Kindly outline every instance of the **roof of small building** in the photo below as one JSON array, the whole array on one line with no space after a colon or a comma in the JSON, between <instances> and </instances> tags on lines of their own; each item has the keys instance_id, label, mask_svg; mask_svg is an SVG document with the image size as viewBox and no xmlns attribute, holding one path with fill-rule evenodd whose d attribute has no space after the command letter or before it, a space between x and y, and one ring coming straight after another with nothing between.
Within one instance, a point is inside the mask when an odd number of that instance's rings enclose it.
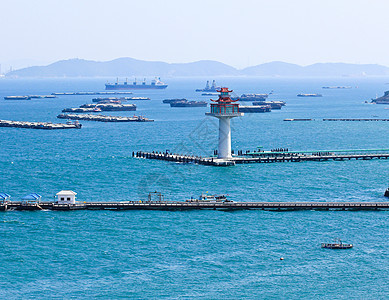
<instances>
[{"instance_id":1,"label":"roof of small building","mask_svg":"<svg viewBox=\"0 0 389 300\"><path fill-rule=\"evenodd\" d=\"M11 196L9 194L5 193L0 193L0 199L6 200L10 198Z\"/></svg>"},{"instance_id":2,"label":"roof of small building","mask_svg":"<svg viewBox=\"0 0 389 300\"><path fill-rule=\"evenodd\" d=\"M62 190L56 194L57 196L60 195L77 195L77 193L73 191L69 190Z\"/></svg>"},{"instance_id":3,"label":"roof of small building","mask_svg":"<svg viewBox=\"0 0 389 300\"><path fill-rule=\"evenodd\" d=\"M36 193L32 193L30 194L29 194L23 197L22 200L39 200L41 197L42 196Z\"/></svg>"}]
</instances>

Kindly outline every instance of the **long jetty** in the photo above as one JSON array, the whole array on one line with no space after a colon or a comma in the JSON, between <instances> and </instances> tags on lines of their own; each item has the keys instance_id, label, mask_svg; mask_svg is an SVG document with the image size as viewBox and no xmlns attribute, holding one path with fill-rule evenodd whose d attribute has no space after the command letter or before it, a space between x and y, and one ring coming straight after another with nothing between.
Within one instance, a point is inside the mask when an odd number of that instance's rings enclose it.
<instances>
[{"instance_id":1,"label":"long jetty","mask_svg":"<svg viewBox=\"0 0 389 300\"><path fill-rule=\"evenodd\" d=\"M201 202L167 201L133 201L111 202L82 202L74 204L60 204L52 202L26 203L22 202L10 201L0 205L0 211L25 210L55 210L59 211L82 210L166 210L170 211L179 210L201 210L205 209L212 210L263 210L284 211L307 210L389 210L389 202L231 202Z\"/></svg>"},{"instance_id":2,"label":"long jetty","mask_svg":"<svg viewBox=\"0 0 389 300\"><path fill-rule=\"evenodd\" d=\"M13 121L7 120L0 120L0 127L8 127L19 128L40 129L48 130L63 129L81 129L82 125L80 123L76 122L63 124L63 123L38 122Z\"/></svg>"},{"instance_id":3,"label":"long jetty","mask_svg":"<svg viewBox=\"0 0 389 300\"><path fill-rule=\"evenodd\" d=\"M56 117L62 119L83 120L89 121L110 122L153 122L154 120L146 118L142 116L125 117L117 116L96 115L86 114L61 114Z\"/></svg>"},{"instance_id":4,"label":"long jetty","mask_svg":"<svg viewBox=\"0 0 389 300\"><path fill-rule=\"evenodd\" d=\"M326 151L278 152L247 152L239 156L234 156L230 159L226 160L215 157L201 157L190 155L177 154L165 152L146 152L140 151L132 153L132 156L138 158L151 159L175 162L184 163L191 163L214 166L230 166L238 164L257 163L297 162L312 161L334 161L353 160L389 159L389 149L383 149L381 150L340 150Z\"/></svg>"}]
</instances>

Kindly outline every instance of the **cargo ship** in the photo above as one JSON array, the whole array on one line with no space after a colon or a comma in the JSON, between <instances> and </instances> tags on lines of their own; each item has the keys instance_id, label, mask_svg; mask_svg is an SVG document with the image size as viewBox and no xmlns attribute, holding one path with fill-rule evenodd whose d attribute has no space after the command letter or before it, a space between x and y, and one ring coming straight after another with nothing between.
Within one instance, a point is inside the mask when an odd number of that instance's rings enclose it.
<instances>
[{"instance_id":1,"label":"cargo ship","mask_svg":"<svg viewBox=\"0 0 389 300\"><path fill-rule=\"evenodd\" d=\"M96 102L99 103L103 101L130 101L147 100L151 100L150 98L146 97L123 97L119 98L115 97L108 97L106 98L94 98L93 97L92 102Z\"/></svg>"},{"instance_id":2,"label":"cargo ship","mask_svg":"<svg viewBox=\"0 0 389 300\"><path fill-rule=\"evenodd\" d=\"M239 97L231 97L232 100L247 101L264 101L268 98L268 94L243 94Z\"/></svg>"},{"instance_id":3,"label":"cargo ship","mask_svg":"<svg viewBox=\"0 0 389 300\"><path fill-rule=\"evenodd\" d=\"M193 101L181 100L183 101L178 101L170 102L170 106L173 107L205 107L207 106L207 102L203 101Z\"/></svg>"},{"instance_id":4,"label":"cargo ship","mask_svg":"<svg viewBox=\"0 0 389 300\"><path fill-rule=\"evenodd\" d=\"M217 90L221 87L217 87L216 84L215 80L213 80L212 85L212 86L209 85L209 81L208 80L204 89L197 89L194 91L199 92L217 92Z\"/></svg>"},{"instance_id":5,"label":"cargo ship","mask_svg":"<svg viewBox=\"0 0 389 300\"><path fill-rule=\"evenodd\" d=\"M161 79L159 78L154 78L156 79L152 80L150 84L147 84L145 79L142 83L138 83L136 79L131 83L129 84L127 80L121 83L120 83L117 78L117 82L113 83L106 83L105 85L105 89L108 90L117 90L138 89L166 89L168 85L159 80Z\"/></svg>"},{"instance_id":6,"label":"cargo ship","mask_svg":"<svg viewBox=\"0 0 389 300\"><path fill-rule=\"evenodd\" d=\"M176 98L177 99L166 99L162 101L164 104L169 104L173 102L186 101L188 100L184 98L180 99Z\"/></svg>"},{"instance_id":7,"label":"cargo ship","mask_svg":"<svg viewBox=\"0 0 389 300\"><path fill-rule=\"evenodd\" d=\"M239 112L246 113L260 113L271 112L271 106L269 105L255 105L251 106L239 106Z\"/></svg>"},{"instance_id":8,"label":"cargo ship","mask_svg":"<svg viewBox=\"0 0 389 300\"><path fill-rule=\"evenodd\" d=\"M371 99L371 103L378 104L389 104L389 91L386 91L383 96L373 99Z\"/></svg>"},{"instance_id":9,"label":"cargo ship","mask_svg":"<svg viewBox=\"0 0 389 300\"><path fill-rule=\"evenodd\" d=\"M260 102L255 102L251 103L255 106L262 105L270 105L271 109L281 109L283 105L284 106L287 104L283 101L262 101Z\"/></svg>"}]
</instances>

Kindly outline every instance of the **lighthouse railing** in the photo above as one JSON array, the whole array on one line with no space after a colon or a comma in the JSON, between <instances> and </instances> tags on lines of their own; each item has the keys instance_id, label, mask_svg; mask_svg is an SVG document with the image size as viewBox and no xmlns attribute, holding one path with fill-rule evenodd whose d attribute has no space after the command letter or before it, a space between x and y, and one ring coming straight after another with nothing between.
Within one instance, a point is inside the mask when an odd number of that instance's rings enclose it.
<instances>
[{"instance_id":1,"label":"lighthouse railing","mask_svg":"<svg viewBox=\"0 0 389 300\"><path fill-rule=\"evenodd\" d=\"M238 114L239 112L239 105L237 104L225 104L221 105L217 104L211 104L211 113L214 114Z\"/></svg>"}]
</instances>

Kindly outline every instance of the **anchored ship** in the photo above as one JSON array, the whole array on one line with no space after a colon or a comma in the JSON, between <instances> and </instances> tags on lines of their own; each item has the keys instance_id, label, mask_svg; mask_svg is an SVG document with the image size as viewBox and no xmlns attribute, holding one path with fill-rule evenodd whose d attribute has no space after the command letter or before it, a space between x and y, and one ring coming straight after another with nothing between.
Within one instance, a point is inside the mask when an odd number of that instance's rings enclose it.
<instances>
[{"instance_id":1,"label":"anchored ship","mask_svg":"<svg viewBox=\"0 0 389 300\"><path fill-rule=\"evenodd\" d=\"M268 94L243 94L239 97L234 97L230 98L233 100L244 101L264 101L268 98Z\"/></svg>"},{"instance_id":2,"label":"anchored ship","mask_svg":"<svg viewBox=\"0 0 389 300\"><path fill-rule=\"evenodd\" d=\"M217 90L221 87L217 87L216 84L215 80L212 81L212 86L209 85L209 81L208 80L204 89L197 89L194 91L199 92L218 92Z\"/></svg>"},{"instance_id":3,"label":"anchored ship","mask_svg":"<svg viewBox=\"0 0 389 300\"><path fill-rule=\"evenodd\" d=\"M205 107L207 106L207 102L203 101L195 101L182 100L178 101L174 101L170 102L170 106L173 107Z\"/></svg>"},{"instance_id":4,"label":"anchored ship","mask_svg":"<svg viewBox=\"0 0 389 300\"><path fill-rule=\"evenodd\" d=\"M118 79L115 83L106 83L105 85L105 89L108 90L116 90L137 89L163 89L167 88L168 85L164 83L159 79L161 78L154 78L156 79L152 80L150 84L147 84L145 79L140 83L138 83L136 79L131 83L129 84L127 80L122 83L120 83Z\"/></svg>"},{"instance_id":5,"label":"anchored ship","mask_svg":"<svg viewBox=\"0 0 389 300\"><path fill-rule=\"evenodd\" d=\"M310 94L301 93L296 96L301 97L322 97L322 94L310 93L312 94Z\"/></svg>"}]
</instances>

